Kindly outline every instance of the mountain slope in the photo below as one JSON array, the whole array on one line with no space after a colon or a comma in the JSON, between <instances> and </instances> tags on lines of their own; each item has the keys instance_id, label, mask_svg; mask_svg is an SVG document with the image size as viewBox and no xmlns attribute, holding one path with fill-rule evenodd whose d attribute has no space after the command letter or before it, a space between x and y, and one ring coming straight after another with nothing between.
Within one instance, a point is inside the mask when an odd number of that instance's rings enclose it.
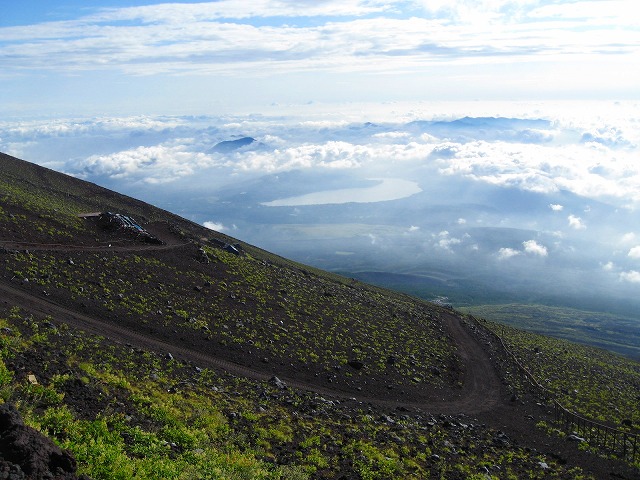
<instances>
[{"instance_id":1,"label":"mountain slope","mask_svg":"<svg viewBox=\"0 0 640 480\"><path fill-rule=\"evenodd\" d=\"M523 390L522 403L510 401L516 386L505 386L499 365L508 364L508 358L485 329L447 309L291 262L141 202L8 156L2 156L0 182L1 259L2 385L4 399L18 404L29 423L50 435L78 457L79 470L97 478L271 478L423 478L433 476L468 479L472 475L540 474L551 469L558 478L575 478L580 467L599 476L626 466L581 453L574 445L534 429L535 420L546 419L549 411L535 407L539 399ZM120 212L160 243L148 243L146 235L93 212ZM29 373L37 377L37 385L29 382Z\"/></svg>"}]
</instances>

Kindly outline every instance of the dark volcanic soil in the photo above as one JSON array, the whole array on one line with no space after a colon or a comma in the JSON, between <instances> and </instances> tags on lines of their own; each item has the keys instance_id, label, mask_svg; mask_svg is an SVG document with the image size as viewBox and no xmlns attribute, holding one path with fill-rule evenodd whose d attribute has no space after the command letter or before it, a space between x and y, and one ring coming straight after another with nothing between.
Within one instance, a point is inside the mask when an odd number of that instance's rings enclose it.
<instances>
[{"instance_id":1,"label":"dark volcanic soil","mask_svg":"<svg viewBox=\"0 0 640 480\"><path fill-rule=\"evenodd\" d=\"M465 362L464 387L460 390L438 392L440 397L426 401L423 395L406 395L402 400L389 398L388 392L375 392L356 398L360 402L366 402L383 412L398 410L420 413L462 415L506 433L509 438L520 446L533 449L544 455L572 465L578 465L598 478L634 478L635 473L618 462L605 460L578 450L575 444L555 437L549 437L534 426L538 420L552 420L552 411L539 404L535 392L527 397L514 399L501 382L498 373L499 364L506 360L489 335L475 328L475 336L459 318L452 314L446 317L446 323L459 347ZM0 283L0 294L4 304L17 305L40 316L50 315L58 321L64 322L86 331L99 334L116 341L152 351L167 352L182 360L258 380L267 380L274 375L273 369L260 364L249 367L189 347L188 343L177 346L168 339L149 333L147 329L136 330L122 327L87 316L5 283ZM277 375L291 387L318 393L328 397L345 398L345 393L338 388L332 389L322 382L314 383L300 380L295 369L279 366ZM95 403L95 395L86 394L70 385L67 394L76 411L88 413L100 408ZM54 478L76 478L63 476Z\"/></svg>"},{"instance_id":2,"label":"dark volcanic soil","mask_svg":"<svg viewBox=\"0 0 640 480\"><path fill-rule=\"evenodd\" d=\"M389 389L395 378L372 379L366 384L327 383L326 375L298 363L282 358L265 362L258 356L247 353L246 346L221 346L194 330L177 331L157 323L143 323L109 314L89 300L80 303L64 289L46 292L32 282L24 282L22 278L0 277L0 297L5 305L16 305L39 316L50 315L57 322L64 322L85 331L102 335L111 340L158 352L170 353L176 358L257 380L266 380L276 375L291 387L340 398L355 398L383 411L401 408L409 412L425 412L433 414L465 415L505 433L513 442L569 464L578 465L598 478L633 478L633 473L620 464L579 451L576 444L546 435L534 425L541 420L551 420L552 414L535 391L516 399L502 380L501 370L510 360L495 340L480 324L464 320L454 312L442 310L439 315L446 331L457 347L461 365L452 367L454 376L462 385L434 390L421 385L406 385L402 388ZM95 254L160 252L164 261L175 265L191 264L193 269L204 268L194 261L198 254L198 246L182 237L167 223L146 223L145 228L162 241L163 245L151 245L131 235L96 228L93 235L80 236L67 242L52 242L17 228L0 232L0 248L8 255L15 250L44 251L52 254L80 259L86 254ZM84 395L82 389L69 385L69 397L79 411L90 412L95 410L94 395ZM153 287L140 284L140 295L155 295ZM73 475L73 464L68 465L58 475ZM29 215L28 211L16 211L16 215ZM163 273L148 271L149 276L157 276ZM49 454L58 458L61 454L56 451ZM113 277L106 280L116 282L119 278Z\"/></svg>"}]
</instances>

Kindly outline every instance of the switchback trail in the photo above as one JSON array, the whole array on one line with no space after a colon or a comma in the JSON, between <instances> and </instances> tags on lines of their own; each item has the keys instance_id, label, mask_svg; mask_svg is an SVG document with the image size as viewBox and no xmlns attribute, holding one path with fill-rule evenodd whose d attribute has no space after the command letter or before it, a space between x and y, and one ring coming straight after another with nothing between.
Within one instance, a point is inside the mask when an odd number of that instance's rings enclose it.
<instances>
[{"instance_id":1,"label":"switchback trail","mask_svg":"<svg viewBox=\"0 0 640 480\"><path fill-rule=\"evenodd\" d=\"M527 407L518 403L501 400L501 383L487 352L474 336L470 334L458 317L451 313L443 313L442 318L449 331L464 365L463 386L460 390L453 389L441 392L441 397L417 401L392 400L381 396L369 397L358 395L354 398L351 392L277 375L290 387L311 392L345 402L353 402L354 406L366 404L392 410L402 407L434 415L441 414L475 416L475 422L481 422L507 432L510 439L516 443L534 448L543 455L561 459L566 462L587 466L596 474L596 478L611 478L609 474L614 470L627 471L627 467L614 461L603 460L568 443L561 437L549 436L535 426L536 418L543 414L542 410L534 405ZM40 315L51 315L56 322L64 322L89 333L96 334L117 342L127 344L158 353L170 353L175 357L202 367L206 367L259 381L268 381L275 373L244 366L218 357L211 353L183 347L156 337L150 333L131 330L122 326L80 313L32 293L0 279L0 301ZM616 476L616 478L637 478L632 476Z\"/></svg>"},{"instance_id":2,"label":"switchback trail","mask_svg":"<svg viewBox=\"0 0 640 480\"><path fill-rule=\"evenodd\" d=\"M17 305L24 309L33 313L51 316L58 321L62 321L87 332L100 335L115 341L159 352L169 353L178 358L216 369L221 369L229 373L261 381L270 379L275 374L241 365L216 356L210 353L183 347L163 340L150 333L132 330L107 321L83 314L7 283L0 281L0 294L5 303ZM465 368L463 388L454 395L443 392L444 398L418 402L407 402L376 397L373 398L357 395L356 401L394 408L400 405L434 413L451 414L474 414L488 411L496 407L500 399L500 382L487 353L463 326L459 318L446 312L443 318L457 347ZM278 377L291 387L329 396L353 398L353 395L338 388L331 388L308 382L301 382L293 378Z\"/></svg>"}]
</instances>

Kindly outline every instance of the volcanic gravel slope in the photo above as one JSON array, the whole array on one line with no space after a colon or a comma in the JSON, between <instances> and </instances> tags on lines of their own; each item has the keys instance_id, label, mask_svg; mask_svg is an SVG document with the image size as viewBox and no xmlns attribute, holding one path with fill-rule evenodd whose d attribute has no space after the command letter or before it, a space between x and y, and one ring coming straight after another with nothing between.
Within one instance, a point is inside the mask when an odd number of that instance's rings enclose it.
<instances>
[{"instance_id":1,"label":"volcanic gravel slope","mask_svg":"<svg viewBox=\"0 0 640 480\"><path fill-rule=\"evenodd\" d=\"M0 248L3 252L0 276L0 295L5 305L14 305L40 316L48 316L79 329L143 349L160 352L185 361L259 381L277 377L291 388L320 394L328 398L351 398L379 409L473 416L477 421L502 431L513 441L571 465L580 466L598 478L608 478L614 471L632 478L620 464L579 451L574 444L546 435L533 425L551 417L534 392L516 399L500 373L509 359L479 322L435 305L305 267L203 227L139 201L2 154L0 180ZM79 218L78 213L116 211L133 217L161 244L151 244L134 231L104 225L97 217ZM91 411L91 404L79 409Z\"/></svg>"}]
</instances>

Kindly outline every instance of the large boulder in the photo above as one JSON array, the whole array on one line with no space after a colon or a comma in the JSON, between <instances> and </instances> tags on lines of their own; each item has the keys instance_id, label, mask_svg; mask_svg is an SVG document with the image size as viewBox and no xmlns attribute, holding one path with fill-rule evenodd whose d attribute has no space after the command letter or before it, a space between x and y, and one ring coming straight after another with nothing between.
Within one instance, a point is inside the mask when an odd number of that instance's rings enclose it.
<instances>
[{"instance_id":1,"label":"large boulder","mask_svg":"<svg viewBox=\"0 0 640 480\"><path fill-rule=\"evenodd\" d=\"M25 425L19 413L12 404L2 404L0 408L0 468L3 472L9 474L6 478L33 480L40 479L63 480L88 480L87 476L83 475L78 477L76 473L77 467L75 458L67 451L60 448L50 439L33 428Z\"/></svg>"}]
</instances>

